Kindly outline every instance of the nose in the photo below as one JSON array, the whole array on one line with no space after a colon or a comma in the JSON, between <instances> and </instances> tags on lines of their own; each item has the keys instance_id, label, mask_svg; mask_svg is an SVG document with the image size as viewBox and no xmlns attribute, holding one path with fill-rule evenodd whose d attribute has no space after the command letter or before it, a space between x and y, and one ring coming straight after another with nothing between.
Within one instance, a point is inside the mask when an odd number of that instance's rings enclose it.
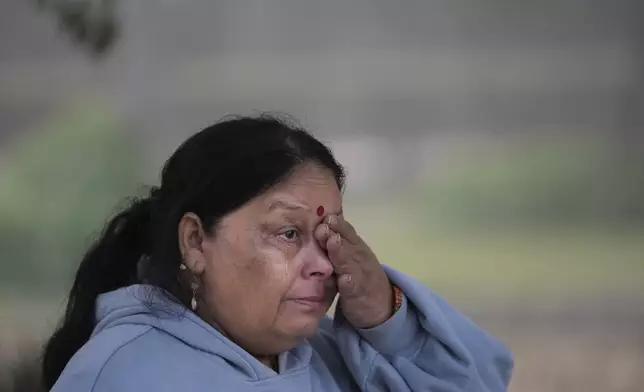
<instances>
[{"instance_id":1,"label":"nose","mask_svg":"<svg viewBox=\"0 0 644 392\"><path fill-rule=\"evenodd\" d=\"M311 246L304 259L302 270L303 277L307 279L314 279L323 281L329 279L333 273L333 266L330 261L327 254L318 246Z\"/></svg>"}]
</instances>

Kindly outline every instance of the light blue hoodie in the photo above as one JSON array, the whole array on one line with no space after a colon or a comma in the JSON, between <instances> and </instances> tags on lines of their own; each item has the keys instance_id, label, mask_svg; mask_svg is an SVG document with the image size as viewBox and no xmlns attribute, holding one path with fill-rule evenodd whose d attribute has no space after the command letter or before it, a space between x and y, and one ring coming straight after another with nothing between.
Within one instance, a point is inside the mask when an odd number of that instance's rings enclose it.
<instances>
[{"instance_id":1,"label":"light blue hoodie","mask_svg":"<svg viewBox=\"0 0 644 392\"><path fill-rule=\"evenodd\" d=\"M337 311L334 320L324 318L315 336L279 356L279 374L260 362L191 312L171 303L148 286L136 285L100 295L97 306L97 325L91 338L70 361L52 391L59 392L156 391L205 392L242 391L309 392L364 391L500 392L507 390L513 366L511 355L505 347L447 304L428 288L398 271L385 267L390 279L406 293L402 307L384 324L370 330L356 330Z\"/></svg>"}]
</instances>

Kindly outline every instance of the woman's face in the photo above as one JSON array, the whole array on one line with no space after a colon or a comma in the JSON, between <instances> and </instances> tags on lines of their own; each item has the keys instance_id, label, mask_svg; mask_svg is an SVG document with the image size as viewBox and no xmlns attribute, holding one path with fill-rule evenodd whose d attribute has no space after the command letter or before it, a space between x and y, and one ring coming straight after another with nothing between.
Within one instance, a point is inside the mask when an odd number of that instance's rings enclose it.
<instances>
[{"instance_id":1,"label":"woman's face","mask_svg":"<svg viewBox=\"0 0 644 392\"><path fill-rule=\"evenodd\" d=\"M199 240L200 224L185 217L180 225L181 246L188 266L200 279L198 312L203 318L212 323L233 341L255 355L270 355L292 348L299 342L315 333L318 323L328 310L337 292L332 267L326 253L315 238L314 232L327 214L342 214L341 194L331 172L309 163L298 169L286 180L222 219L212 236L205 235ZM321 217L317 215L320 205L325 210Z\"/></svg>"}]
</instances>

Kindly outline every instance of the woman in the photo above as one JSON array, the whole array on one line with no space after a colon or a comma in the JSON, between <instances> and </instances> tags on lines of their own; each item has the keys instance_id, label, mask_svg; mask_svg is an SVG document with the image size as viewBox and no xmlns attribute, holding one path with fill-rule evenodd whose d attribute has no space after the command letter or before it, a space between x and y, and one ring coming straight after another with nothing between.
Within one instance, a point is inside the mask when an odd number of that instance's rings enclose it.
<instances>
[{"instance_id":1,"label":"woman","mask_svg":"<svg viewBox=\"0 0 644 392\"><path fill-rule=\"evenodd\" d=\"M381 264L343 215L341 194L345 174L328 149L304 130L273 117L227 119L192 136L169 159L162 172L161 185L112 219L97 242L89 250L78 269L62 324L46 345L43 368L45 385L55 391L185 391L506 391L513 365L509 351L417 281ZM324 317L337 293L339 297L334 320Z\"/></svg>"}]
</instances>

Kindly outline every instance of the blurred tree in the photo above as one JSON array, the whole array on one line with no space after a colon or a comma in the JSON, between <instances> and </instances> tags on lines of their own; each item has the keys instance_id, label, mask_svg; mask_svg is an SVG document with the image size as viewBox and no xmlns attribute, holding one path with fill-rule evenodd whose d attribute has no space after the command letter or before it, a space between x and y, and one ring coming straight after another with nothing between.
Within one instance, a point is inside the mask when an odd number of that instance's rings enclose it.
<instances>
[{"instance_id":1,"label":"blurred tree","mask_svg":"<svg viewBox=\"0 0 644 392\"><path fill-rule=\"evenodd\" d=\"M628 3L629 7L625 7L625 26L627 34L633 42L633 63L634 81L628 90L622 118L623 123L618 125L618 132L621 137L621 146L629 150L636 150L633 152L639 156L644 148L644 109L644 2L635 2Z\"/></svg>"},{"instance_id":2,"label":"blurred tree","mask_svg":"<svg viewBox=\"0 0 644 392\"><path fill-rule=\"evenodd\" d=\"M452 165L442 179L432 183L425 196L427 205L434 219L440 214L446 223L482 224L486 226L499 225L544 225L606 228L604 229L644 227L644 176L641 170L644 165L644 157L627 154L616 156L610 146L599 143L593 146L568 144L560 142L556 145L531 146L521 149L517 146L505 152L500 149L490 156L478 156L470 162Z\"/></svg>"},{"instance_id":3,"label":"blurred tree","mask_svg":"<svg viewBox=\"0 0 644 392\"><path fill-rule=\"evenodd\" d=\"M65 285L89 241L88 234L97 233L105 220L125 195L133 195L142 176L143 160L138 134L127 131L118 117L101 106L97 107L83 104L47 126L47 132L37 132L12 146L10 155L6 157L0 173L0 265L3 271L0 275L0 287L11 287L32 292L37 289L56 290Z\"/></svg>"},{"instance_id":4,"label":"blurred tree","mask_svg":"<svg viewBox=\"0 0 644 392\"><path fill-rule=\"evenodd\" d=\"M59 22L61 29L70 34L74 41L90 54L99 57L108 53L116 43L121 26L117 14L117 0L36 0L38 6L42 9L55 15Z\"/></svg>"}]
</instances>

